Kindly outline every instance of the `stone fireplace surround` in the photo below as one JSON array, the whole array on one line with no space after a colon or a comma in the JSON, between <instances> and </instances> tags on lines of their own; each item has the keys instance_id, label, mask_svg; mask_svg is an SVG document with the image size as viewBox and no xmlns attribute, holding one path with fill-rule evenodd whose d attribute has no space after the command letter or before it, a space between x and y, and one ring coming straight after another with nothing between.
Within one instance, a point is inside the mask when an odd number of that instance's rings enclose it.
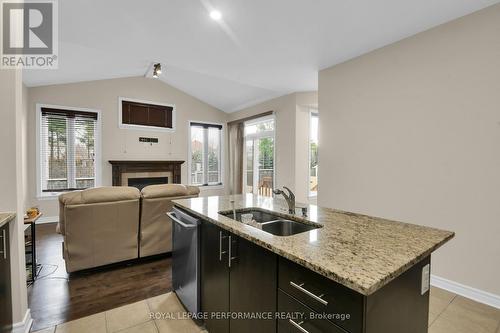
<instances>
[{"instance_id":1,"label":"stone fireplace surround","mask_svg":"<svg viewBox=\"0 0 500 333\"><path fill-rule=\"evenodd\" d=\"M167 177L168 177L168 183L181 184L181 166L185 161L155 161L133 160L110 160L109 162L112 166L112 186L128 186L128 179L131 178Z\"/></svg>"}]
</instances>

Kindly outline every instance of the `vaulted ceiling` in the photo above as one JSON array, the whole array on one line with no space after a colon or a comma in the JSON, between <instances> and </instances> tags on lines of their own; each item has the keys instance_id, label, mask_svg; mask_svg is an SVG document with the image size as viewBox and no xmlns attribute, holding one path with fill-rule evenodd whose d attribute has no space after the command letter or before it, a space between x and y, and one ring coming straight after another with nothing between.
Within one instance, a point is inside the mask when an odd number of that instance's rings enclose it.
<instances>
[{"instance_id":1,"label":"vaulted ceiling","mask_svg":"<svg viewBox=\"0 0 500 333\"><path fill-rule=\"evenodd\" d=\"M344 61L498 2L498 0L207 0L84 0L59 0L59 70L26 70L24 74L25 85L33 86L144 75L153 62L161 62L164 69L160 79L226 112L231 112L267 99L295 91L309 91L317 89L318 70ZM223 14L222 21L213 21L208 14L214 7Z\"/></svg>"}]
</instances>

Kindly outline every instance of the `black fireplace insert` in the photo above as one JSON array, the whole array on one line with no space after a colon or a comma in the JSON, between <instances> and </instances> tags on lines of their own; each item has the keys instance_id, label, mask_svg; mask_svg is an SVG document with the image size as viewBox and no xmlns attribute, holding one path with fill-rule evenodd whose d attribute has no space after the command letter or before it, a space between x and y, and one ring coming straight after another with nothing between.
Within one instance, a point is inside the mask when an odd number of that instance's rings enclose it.
<instances>
[{"instance_id":1,"label":"black fireplace insert","mask_svg":"<svg viewBox=\"0 0 500 333\"><path fill-rule=\"evenodd\" d=\"M167 184L168 182L168 177L145 177L141 178L128 178L128 186L136 187L140 190L141 190L145 187L150 185L161 184Z\"/></svg>"}]
</instances>

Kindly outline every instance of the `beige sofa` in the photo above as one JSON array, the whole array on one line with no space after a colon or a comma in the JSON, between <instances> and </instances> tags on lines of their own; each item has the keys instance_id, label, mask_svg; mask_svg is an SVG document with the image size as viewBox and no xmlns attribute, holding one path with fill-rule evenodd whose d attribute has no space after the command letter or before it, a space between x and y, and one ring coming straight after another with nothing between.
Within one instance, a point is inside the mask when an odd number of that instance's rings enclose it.
<instances>
[{"instance_id":1,"label":"beige sofa","mask_svg":"<svg viewBox=\"0 0 500 333\"><path fill-rule=\"evenodd\" d=\"M66 271L71 272L137 258L138 248L139 216L140 208L140 192L137 188L129 187L103 187L66 193L59 196L60 212L59 231L64 236L63 249L63 254L66 264Z\"/></svg>"},{"instance_id":2,"label":"beige sofa","mask_svg":"<svg viewBox=\"0 0 500 333\"><path fill-rule=\"evenodd\" d=\"M172 200L179 199L197 197L199 194L199 188L192 186L186 186L178 184L170 184L166 185L153 185L145 187L142 191L142 202L140 228L140 257L146 257L172 251L172 222L165 212L171 212L173 205Z\"/></svg>"},{"instance_id":3,"label":"beige sofa","mask_svg":"<svg viewBox=\"0 0 500 333\"><path fill-rule=\"evenodd\" d=\"M172 209L172 200L199 196L199 188L177 184L167 185L156 185L145 187L142 192L133 187L103 187L66 193L59 196L60 210L59 223L57 229L63 236L63 256L65 260L67 272L72 272L167 252L171 251L171 221L165 214Z\"/></svg>"}]
</instances>

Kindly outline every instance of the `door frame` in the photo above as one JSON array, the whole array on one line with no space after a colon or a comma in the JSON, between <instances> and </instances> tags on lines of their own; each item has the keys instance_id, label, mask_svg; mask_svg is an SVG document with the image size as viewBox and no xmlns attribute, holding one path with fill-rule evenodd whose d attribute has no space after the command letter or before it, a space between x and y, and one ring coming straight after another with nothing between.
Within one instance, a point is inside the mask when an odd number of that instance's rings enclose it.
<instances>
[{"instance_id":1,"label":"door frame","mask_svg":"<svg viewBox=\"0 0 500 333\"><path fill-rule=\"evenodd\" d=\"M252 194L258 194L258 186L254 185L257 183L258 184L258 163L255 163L257 154L257 150L255 148L255 142L260 139L265 138L273 138L273 182L272 186L274 190L276 179L276 119L274 114L271 115L262 117L248 121L244 123L244 127L267 120L273 120L274 124L274 130L270 131L265 131L247 135L244 135L243 154L243 166L242 164L243 172L243 190L244 194L247 194L246 190L247 188L247 144L246 144L248 140L252 140L254 149L253 150L253 183Z\"/></svg>"},{"instance_id":2,"label":"door frame","mask_svg":"<svg viewBox=\"0 0 500 333\"><path fill-rule=\"evenodd\" d=\"M307 196L309 199L312 198L317 198L317 194L318 192L316 190L316 194L312 194L310 190L311 172L310 174L311 156L311 142L312 138L311 125L313 116L318 118L318 147L319 145L319 112L317 108L311 108L313 107L309 108L309 115L308 119L309 123L308 129L309 133L308 138L309 142L308 143L307 176ZM318 173L316 175L317 180L319 180ZM318 166L319 164L319 153L318 155Z\"/></svg>"}]
</instances>

